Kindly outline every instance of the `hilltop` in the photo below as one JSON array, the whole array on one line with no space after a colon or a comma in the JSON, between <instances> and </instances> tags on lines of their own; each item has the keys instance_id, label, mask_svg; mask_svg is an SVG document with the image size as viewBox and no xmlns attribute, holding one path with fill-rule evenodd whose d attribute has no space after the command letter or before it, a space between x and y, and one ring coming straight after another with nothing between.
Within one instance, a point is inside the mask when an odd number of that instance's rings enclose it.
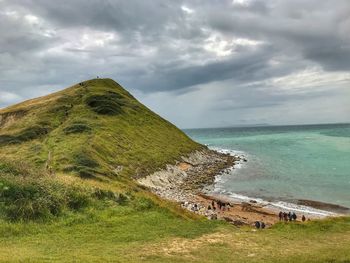
<instances>
[{"instance_id":1,"label":"hilltop","mask_svg":"<svg viewBox=\"0 0 350 263\"><path fill-rule=\"evenodd\" d=\"M203 147L189 138L179 129L150 110L135 99L132 95L111 79L94 79L79 83L71 87L50 95L26 101L16 105L0 110L0 158L15 160L22 159L38 168L46 168L52 173L61 172L75 174L85 178L89 177L100 178L142 177L153 172L169 163L173 163L179 158Z\"/></svg>"}]
</instances>

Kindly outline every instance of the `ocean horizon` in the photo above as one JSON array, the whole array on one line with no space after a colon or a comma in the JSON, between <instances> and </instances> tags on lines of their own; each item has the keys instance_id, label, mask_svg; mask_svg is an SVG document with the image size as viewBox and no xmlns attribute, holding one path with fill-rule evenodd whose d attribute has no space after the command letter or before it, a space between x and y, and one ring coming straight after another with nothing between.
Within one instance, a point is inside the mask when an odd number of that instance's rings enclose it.
<instances>
[{"instance_id":1,"label":"ocean horizon","mask_svg":"<svg viewBox=\"0 0 350 263\"><path fill-rule=\"evenodd\" d=\"M324 124L260 126L214 128L184 129L184 132L196 141L216 150L244 156L248 162L242 162L226 173L218 176L212 191L216 194L225 195L234 199L247 200L254 199L261 202L269 202L286 209L293 207L299 209L304 206L292 206L299 205L306 200L310 200L350 208L350 124L344 123L336 124Z\"/></svg>"}]
</instances>

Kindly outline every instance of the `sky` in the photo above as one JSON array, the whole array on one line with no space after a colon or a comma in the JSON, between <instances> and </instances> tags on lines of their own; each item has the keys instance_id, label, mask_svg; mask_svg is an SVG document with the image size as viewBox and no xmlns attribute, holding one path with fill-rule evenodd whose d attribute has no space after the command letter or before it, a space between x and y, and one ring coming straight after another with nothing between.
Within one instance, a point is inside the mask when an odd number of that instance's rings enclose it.
<instances>
[{"instance_id":1,"label":"sky","mask_svg":"<svg viewBox=\"0 0 350 263\"><path fill-rule=\"evenodd\" d=\"M97 77L113 78L143 103L157 113L182 128L241 126L256 124L283 125L293 124L350 122L350 0L321 1L317 0L187 0L127 0L62 0L58 1L36 0L0 0L0 108L28 99L51 93L81 81Z\"/></svg>"}]
</instances>

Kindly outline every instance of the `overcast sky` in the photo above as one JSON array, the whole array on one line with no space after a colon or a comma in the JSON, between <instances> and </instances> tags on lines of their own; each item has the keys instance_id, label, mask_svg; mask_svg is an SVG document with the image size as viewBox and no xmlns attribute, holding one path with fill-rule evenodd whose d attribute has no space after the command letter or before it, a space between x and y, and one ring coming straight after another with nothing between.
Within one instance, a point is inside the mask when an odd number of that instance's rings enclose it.
<instances>
[{"instance_id":1,"label":"overcast sky","mask_svg":"<svg viewBox=\"0 0 350 263\"><path fill-rule=\"evenodd\" d=\"M256 124L286 124L311 123L350 122L350 0L334 0L330 1L308 0L259 1L249 0L195 0L191 1L167 0L130 0L126 1L72 0L49 1L45 0L0 0L0 107L49 93L96 76L113 78L154 111L182 128L197 127L213 127Z\"/></svg>"}]
</instances>

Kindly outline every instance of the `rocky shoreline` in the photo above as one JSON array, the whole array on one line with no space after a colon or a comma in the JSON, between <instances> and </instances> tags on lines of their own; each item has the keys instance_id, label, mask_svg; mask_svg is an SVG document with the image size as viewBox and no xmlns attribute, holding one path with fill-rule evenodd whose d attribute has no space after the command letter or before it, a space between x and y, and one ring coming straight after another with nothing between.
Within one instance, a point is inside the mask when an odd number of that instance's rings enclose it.
<instances>
[{"instance_id":1,"label":"rocky shoreline","mask_svg":"<svg viewBox=\"0 0 350 263\"><path fill-rule=\"evenodd\" d=\"M241 161L247 161L244 156L226 154L207 149L191 153L188 157L182 157L181 160L174 165L169 165L163 170L154 173L144 178L139 179L138 183L148 188L161 197L169 200L179 202L183 208L195 213L205 216L209 219L218 219L225 220L237 226L248 225L253 225L257 221L264 221L267 227L279 221L276 214L268 211L259 205L251 203L235 203L222 196L210 196L203 193L203 189L211 186L214 184L216 176L229 171L229 169L234 169L234 165ZM225 209L217 209L218 204L225 203Z\"/></svg>"},{"instance_id":2,"label":"rocky shoreline","mask_svg":"<svg viewBox=\"0 0 350 263\"><path fill-rule=\"evenodd\" d=\"M235 165L235 163L241 160L241 156L233 156L229 154L220 153L209 149L193 152L188 157L182 157L181 160L174 165L167 165L166 169L154 173L144 178L139 179L138 183L147 187L153 192L166 199L179 202L189 202L206 187L214 184L215 178L218 174L226 169L231 168Z\"/></svg>"}]
</instances>

